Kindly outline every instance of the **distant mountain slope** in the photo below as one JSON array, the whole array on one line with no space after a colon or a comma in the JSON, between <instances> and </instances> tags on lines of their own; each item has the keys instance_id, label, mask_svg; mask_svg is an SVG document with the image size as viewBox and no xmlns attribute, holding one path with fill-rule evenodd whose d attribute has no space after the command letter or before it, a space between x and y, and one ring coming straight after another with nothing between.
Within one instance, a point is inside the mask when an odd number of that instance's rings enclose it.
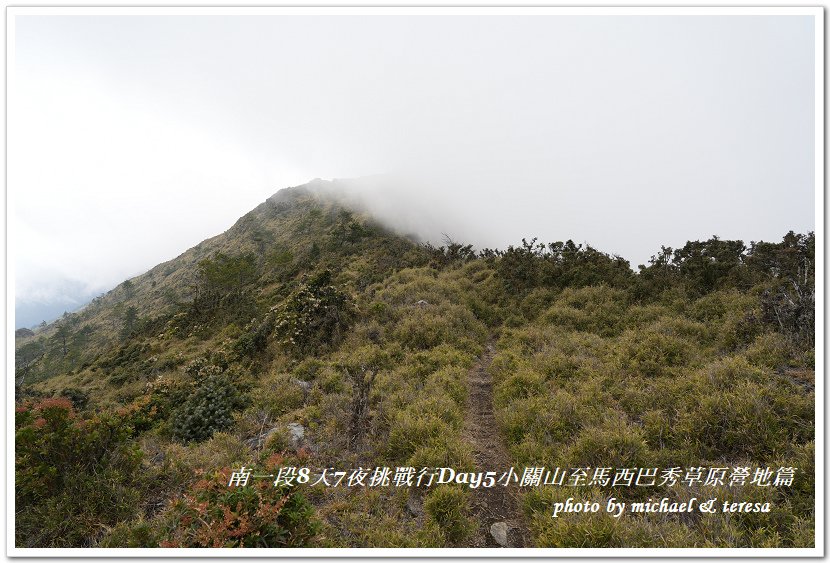
<instances>
[{"instance_id":1,"label":"distant mountain slope","mask_svg":"<svg viewBox=\"0 0 830 563\"><path fill-rule=\"evenodd\" d=\"M341 279L352 278L362 286L379 277L395 260L401 249L417 249L413 241L395 234L364 215L336 182L314 180L308 184L281 190L241 218L225 232L204 241L171 260L157 265L144 274L129 279L79 310L38 329L31 335L22 334L16 341L18 377L25 376L30 382L78 368L109 345L118 342L128 315L145 320L163 315L194 299L199 289L199 264L218 255L231 256L252 255L257 274L257 293L267 294L286 282L316 266L333 268ZM354 255L360 255L359 260L349 260ZM366 253L369 246L375 253Z\"/></svg>"},{"instance_id":2,"label":"distant mountain slope","mask_svg":"<svg viewBox=\"0 0 830 563\"><path fill-rule=\"evenodd\" d=\"M543 244L533 239L500 251L449 241L439 248L399 236L360 210L337 182L316 182L278 192L221 234L124 283L85 308L31 335L21 330L16 351L15 458L15 544L30 547L498 547L804 547L815 544L815 235L788 233L777 243L713 239L662 250L636 274L625 259L568 240ZM712 497L755 507L770 504L774 511L736 514L604 513L550 515L554 506L576 496L600 504L612 496L630 505L650 497L677 503ZM463 482L416 484L437 467L463 474ZM321 480L329 469L365 479L343 487ZM572 483L556 485L555 468L565 468ZM247 486L239 482L242 466L255 472ZM643 468L646 484L630 486L638 474L630 468ZM768 481L761 485L730 482L754 476ZM275 486L280 475L299 478Z\"/></svg>"}]
</instances>

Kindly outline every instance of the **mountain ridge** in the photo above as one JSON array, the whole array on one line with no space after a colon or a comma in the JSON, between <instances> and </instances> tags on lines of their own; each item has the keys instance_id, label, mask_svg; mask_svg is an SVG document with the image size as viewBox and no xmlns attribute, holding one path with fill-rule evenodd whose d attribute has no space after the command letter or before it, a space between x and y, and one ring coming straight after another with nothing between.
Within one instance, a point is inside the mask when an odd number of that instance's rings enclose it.
<instances>
[{"instance_id":1,"label":"mountain ridge","mask_svg":"<svg viewBox=\"0 0 830 563\"><path fill-rule=\"evenodd\" d=\"M171 259L156 265L141 274L130 278L71 313L35 330L34 334L20 338L17 343L18 349L35 339L53 339L60 326L68 324L91 326L99 332L106 330L117 333L124 311L120 304L135 307L138 316L163 313L192 298L193 288L196 284L196 271L200 262L217 254L236 255L254 251L260 259L273 250L265 245L277 245L284 253L301 254L311 248L302 249L295 236L303 214L316 205L330 218L341 211L358 216L360 221L370 221L357 208L357 203L336 187L336 182L315 179L308 183L279 190L238 219L226 230L202 241ZM373 228L384 230L384 236L395 237L388 229L372 222Z\"/></svg>"},{"instance_id":2,"label":"mountain ridge","mask_svg":"<svg viewBox=\"0 0 830 563\"><path fill-rule=\"evenodd\" d=\"M16 545L34 547L443 547L516 545L546 547L591 547L805 546L814 541L815 286L814 234L787 233L779 243L753 243L715 238L661 251L635 274L625 259L570 241L542 244L533 239L503 250L482 249L450 240L438 247L401 236L335 195L340 182L318 181L277 192L215 236L121 284L88 307L33 335L22 335L16 345ZM523 486L498 495L461 485L350 487L309 486L228 486L240 466L276 474L284 469L449 468L458 474L501 472L508 463L520 476L533 467L799 467L794 487L655 488L653 495L709 495L777 506L775 520L678 520L624 515L550 519L551 507L574 493L570 488ZM636 501L644 492L599 485L581 488L585 498Z\"/></svg>"}]
</instances>

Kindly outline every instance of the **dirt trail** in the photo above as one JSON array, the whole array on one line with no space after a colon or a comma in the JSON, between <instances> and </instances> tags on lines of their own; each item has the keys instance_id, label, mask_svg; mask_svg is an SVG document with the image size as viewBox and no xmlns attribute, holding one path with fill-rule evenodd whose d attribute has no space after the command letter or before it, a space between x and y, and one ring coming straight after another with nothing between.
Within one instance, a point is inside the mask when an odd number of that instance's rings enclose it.
<instances>
[{"instance_id":1,"label":"dirt trail","mask_svg":"<svg viewBox=\"0 0 830 563\"><path fill-rule=\"evenodd\" d=\"M473 447L478 471L498 471L497 478L513 464L498 429L493 408L493 396L492 381L488 369L495 354L495 347L490 342L484 353L468 372L468 394L464 436ZM506 487L498 483L490 488L479 487L473 490L473 511L479 527L472 539L472 547L499 547L490 532L491 525L497 522L505 522L509 528L507 536L509 547L524 547L525 529L516 497L517 483L512 483Z\"/></svg>"}]
</instances>

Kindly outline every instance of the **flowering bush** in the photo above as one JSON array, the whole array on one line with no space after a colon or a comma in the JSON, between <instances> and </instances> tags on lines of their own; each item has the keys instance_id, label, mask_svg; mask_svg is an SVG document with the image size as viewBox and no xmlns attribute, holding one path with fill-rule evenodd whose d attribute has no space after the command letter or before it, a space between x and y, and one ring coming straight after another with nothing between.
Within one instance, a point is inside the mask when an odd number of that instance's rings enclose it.
<instances>
[{"instance_id":1,"label":"flowering bush","mask_svg":"<svg viewBox=\"0 0 830 563\"><path fill-rule=\"evenodd\" d=\"M260 479L243 486L228 487L231 472L225 469L197 482L188 493L174 503L171 509L172 529L165 535L170 539L160 542L162 547L305 547L317 532L319 525L313 517L313 509L301 493L277 487L268 479Z\"/></svg>"},{"instance_id":2,"label":"flowering bush","mask_svg":"<svg viewBox=\"0 0 830 563\"><path fill-rule=\"evenodd\" d=\"M333 347L341 341L345 332L352 324L356 315L356 308L350 295L331 284L331 272L325 271L312 279L304 282L284 303L273 309L275 316L275 331L280 339L280 343L300 356L316 352L319 348Z\"/></svg>"},{"instance_id":3,"label":"flowering bush","mask_svg":"<svg viewBox=\"0 0 830 563\"><path fill-rule=\"evenodd\" d=\"M25 404L16 408L15 437L16 464L15 468L16 526L16 546L62 547L90 545L103 528L133 516L137 510L140 492L136 485L141 459L140 449L130 438L134 430L129 416L118 413L101 414L89 419L79 419L70 400L66 398L51 398Z\"/></svg>"}]
</instances>

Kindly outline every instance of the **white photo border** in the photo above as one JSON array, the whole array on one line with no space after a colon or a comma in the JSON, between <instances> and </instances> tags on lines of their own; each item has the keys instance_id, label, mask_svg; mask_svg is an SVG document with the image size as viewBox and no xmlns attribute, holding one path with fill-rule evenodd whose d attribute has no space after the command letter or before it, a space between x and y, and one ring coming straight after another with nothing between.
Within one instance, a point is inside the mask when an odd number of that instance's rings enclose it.
<instances>
[{"instance_id":1,"label":"white photo border","mask_svg":"<svg viewBox=\"0 0 830 563\"><path fill-rule=\"evenodd\" d=\"M8 184L10 162L6 144L6 363L7 367L6 404L6 557L65 558L180 557L197 558L402 558L523 558L626 557L649 558L688 557L726 558L741 557L762 558L823 557L825 548L825 412L824 350L825 322L825 247L824 212L825 208L824 71L824 7L712 7L694 6L672 7L541 7L535 6L513 7L340 6L242 7L146 7L140 6L54 7L8 6L6 10L6 141L14 125L14 87L15 19L20 16L71 15L89 16L96 15L140 16L153 15L249 15L291 16L306 15L412 15L484 15L497 17L510 15L539 16L547 15L658 16L779 16L796 15L813 17L815 52L815 189L816 286L822 289L816 294L815 358L818 376L815 380L816 402L815 411L816 473L815 498L815 546L811 548L422 548L263 548L243 550L232 548L19 548L14 546L14 395L14 339L14 274L15 228L8 211L14 208L14 187Z\"/></svg>"}]
</instances>

